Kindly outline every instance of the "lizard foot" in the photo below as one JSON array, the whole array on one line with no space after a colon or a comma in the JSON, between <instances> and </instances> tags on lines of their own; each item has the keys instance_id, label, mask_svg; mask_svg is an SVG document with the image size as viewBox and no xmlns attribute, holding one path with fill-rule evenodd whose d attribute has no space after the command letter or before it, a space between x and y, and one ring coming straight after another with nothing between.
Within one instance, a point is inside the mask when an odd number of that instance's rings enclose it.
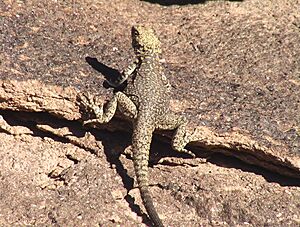
<instances>
[{"instance_id":1,"label":"lizard foot","mask_svg":"<svg viewBox=\"0 0 300 227\"><path fill-rule=\"evenodd\" d=\"M196 158L196 155L192 152L184 148L176 147L175 148L173 143L173 149L177 151L177 152L189 154L191 156L193 157L191 158Z\"/></svg>"},{"instance_id":2,"label":"lizard foot","mask_svg":"<svg viewBox=\"0 0 300 227\"><path fill-rule=\"evenodd\" d=\"M181 152L189 154L191 156L193 157L191 158L196 158L196 155L192 152L186 149L182 149L178 152Z\"/></svg>"},{"instance_id":3,"label":"lizard foot","mask_svg":"<svg viewBox=\"0 0 300 227\"><path fill-rule=\"evenodd\" d=\"M104 104L100 101L98 100L96 96L93 96L88 93L87 94L83 93L79 95L80 104L90 113L95 116L95 119L92 119L84 121L83 124L84 125L92 123L102 123L104 122L102 118L103 114L103 106Z\"/></svg>"}]
</instances>

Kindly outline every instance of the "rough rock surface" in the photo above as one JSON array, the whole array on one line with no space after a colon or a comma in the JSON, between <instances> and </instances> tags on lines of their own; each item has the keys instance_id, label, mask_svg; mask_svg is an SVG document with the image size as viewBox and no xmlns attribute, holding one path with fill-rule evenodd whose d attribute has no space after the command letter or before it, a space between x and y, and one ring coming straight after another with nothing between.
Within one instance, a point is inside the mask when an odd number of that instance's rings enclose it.
<instances>
[{"instance_id":1,"label":"rough rock surface","mask_svg":"<svg viewBox=\"0 0 300 227\"><path fill-rule=\"evenodd\" d=\"M189 130L194 133L189 148L195 152L198 158L192 160L171 150L168 142L169 132L158 132L151 149L150 171L151 189L157 209L166 224L172 226L300 226L300 24L299 1L257 1L253 0L237 2L201 1L197 4L175 5L176 1L11 1L3 0L0 4L0 116L0 226L22 225L87 226L99 225L104 226L149 224L137 190L133 183L134 176L132 162L127 153L130 148L130 126L118 116L112 123L98 129L84 129L79 122L85 117L75 99L79 92L87 91L98 95L101 102L111 97L112 90L103 88L103 75L124 68L134 58L130 43L130 26L137 23L148 24L156 30L163 44L166 73L172 84L174 93L171 108L186 115L190 121Z\"/></svg>"}]
</instances>

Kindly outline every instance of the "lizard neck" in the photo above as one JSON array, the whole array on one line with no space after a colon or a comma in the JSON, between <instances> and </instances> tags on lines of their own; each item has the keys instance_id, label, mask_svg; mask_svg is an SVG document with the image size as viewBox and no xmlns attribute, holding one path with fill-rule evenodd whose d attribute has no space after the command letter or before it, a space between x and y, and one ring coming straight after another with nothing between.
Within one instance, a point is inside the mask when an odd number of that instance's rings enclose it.
<instances>
[{"instance_id":1,"label":"lizard neck","mask_svg":"<svg viewBox=\"0 0 300 227\"><path fill-rule=\"evenodd\" d=\"M159 62L160 60L160 58L159 54L154 53L150 53L148 54L144 54L138 55L138 58L140 62L150 62L148 63L155 62Z\"/></svg>"}]
</instances>

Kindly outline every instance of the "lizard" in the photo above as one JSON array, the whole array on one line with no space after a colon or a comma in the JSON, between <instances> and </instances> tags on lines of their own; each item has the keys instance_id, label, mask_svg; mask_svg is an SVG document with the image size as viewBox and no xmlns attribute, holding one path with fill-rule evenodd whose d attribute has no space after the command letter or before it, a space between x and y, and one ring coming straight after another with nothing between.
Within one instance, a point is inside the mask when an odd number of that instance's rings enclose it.
<instances>
[{"instance_id":1,"label":"lizard","mask_svg":"<svg viewBox=\"0 0 300 227\"><path fill-rule=\"evenodd\" d=\"M133 127L132 144L134 168L138 186L143 203L150 218L154 225L158 227L163 227L163 224L154 206L151 194L149 190L148 167L149 151L153 133L156 129L165 130L176 130L172 140L172 148L180 152L184 152L194 156L194 154L184 148L188 141L186 130L187 121L185 117L171 111L169 107L170 97L170 85L164 74L160 60L161 50L161 43L153 30L149 27L140 25L136 25L131 28L132 45L137 59L131 64L121 73L119 78L113 80L107 81L110 85L117 88L127 80L127 84L122 91L117 91L112 98L105 104L95 105L89 97L85 96L82 100L85 105L92 110L96 118L87 120L83 122L84 125L91 124L101 124L109 122L114 115L117 109L124 115L132 121Z\"/></svg>"}]
</instances>

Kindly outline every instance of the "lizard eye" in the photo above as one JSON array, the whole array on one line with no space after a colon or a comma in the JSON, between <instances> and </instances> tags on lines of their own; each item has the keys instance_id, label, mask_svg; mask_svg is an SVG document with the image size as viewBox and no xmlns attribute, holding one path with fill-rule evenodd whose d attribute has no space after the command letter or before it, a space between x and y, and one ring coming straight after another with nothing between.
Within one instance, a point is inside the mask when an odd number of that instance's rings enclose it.
<instances>
[{"instance_id":1,"label":"lizard eye","mask_svg":"<svg viewBox=\"0 0 300 227\"><path fill-rule=\"evenodd\" d=\"M132 33L134 36L138 36L139 34L138 30L134 27L132 29Z\"/></svg>"},{"instance_id":2,"label":"lizard eye","mask_svg":"<svg viewBox=\"0 0 300 227\"><path fill-rule=\"evenodd\" d=\"M134 30L134 35L137 36L139 35L139 32L136 30Z\"/></svg>"}]
</instances>

